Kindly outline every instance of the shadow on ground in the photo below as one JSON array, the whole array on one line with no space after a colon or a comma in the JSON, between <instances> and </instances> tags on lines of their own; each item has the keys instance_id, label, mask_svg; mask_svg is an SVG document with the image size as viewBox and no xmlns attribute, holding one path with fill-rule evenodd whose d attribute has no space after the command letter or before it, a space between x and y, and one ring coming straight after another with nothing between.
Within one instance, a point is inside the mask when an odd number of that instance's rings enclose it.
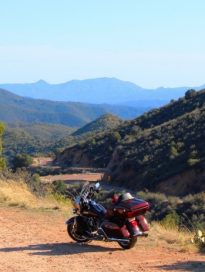
<instances>
[{"instance_id":1,"label":"shadow on ground","mask_svg":"<svg viewBox=\"0 0 205 272\"><path fill-rule=\"evenodd\" d=\"M119 248L113 248L94 245L85 244L71 243L47 243L45 244L40 244L30 245L22 247L14 247L0 248L0 252L9 252L28 251L32 251L28 254L35 255L53 256L64 255L71 255L81 253L105 252L109 252L113 251L122 250Z\"/></svg>"},{"instance_id":2,"label":"shadow on ground","mask_svg":"<svg viewBox=\"0 0 205 272\"><path fill-rule=\"evenodd\" d=\"M169 271L177 271L190 272L205 272L205 260L204 262L196 261L188 261L186 262L178 262L173 264L167 265L157 266L157 268Z\"/></svg>"}]
</instances>

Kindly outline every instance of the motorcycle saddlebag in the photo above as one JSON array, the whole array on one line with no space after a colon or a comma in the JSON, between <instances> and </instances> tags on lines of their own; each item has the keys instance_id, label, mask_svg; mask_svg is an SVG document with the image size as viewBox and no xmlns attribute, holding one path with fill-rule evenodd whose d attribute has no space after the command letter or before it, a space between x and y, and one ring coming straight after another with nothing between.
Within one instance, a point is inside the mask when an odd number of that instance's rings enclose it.
<instances>
[{"instance_id":1,"label":"motorcycle saddlebag","mask_svg":"<svg viewBox=\"0 0 205 272\"><path fill-rule=\"evenodd\" d=\"M122 211L124 211L124 216L128 217L129 218L134 217L136 216L145 214L146 212L149 208L149 203L141 199L135 198L133 198L128 200L122 201L115 206L115 211L117 212L119 211L122 215Z\"/></svg>"}]
</instances>

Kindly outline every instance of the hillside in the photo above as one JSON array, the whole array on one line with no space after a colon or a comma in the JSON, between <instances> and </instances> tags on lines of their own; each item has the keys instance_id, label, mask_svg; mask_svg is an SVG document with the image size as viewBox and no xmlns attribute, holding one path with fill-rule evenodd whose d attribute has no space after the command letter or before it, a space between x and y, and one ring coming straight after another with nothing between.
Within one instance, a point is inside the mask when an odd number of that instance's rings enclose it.
<instances>
[{"instance_id":1,"label":"hillside","mask_svg":"<svg viewBox=\"0 0 205 272\"><path fill-rule=\"evenodd\" d=\"M176 99L184 95L185 91L190 88L188 86L172 88L166 88L162 87L155 89L149 89L143 88L131 82L120 80L116 78L111 78L103 77L105 78L100 78L81 80L72 80L64 83L56 84L50 84L42 80L33 83L21 84L0 84L0 88L6 89L19 95L37 99L47 99L57 101L69 101L98 104L123 104L127 106L132 106L142 110L144 107L147 109L158 107L169 102L172 99ZM193 87L197 90L204 88L202 87Z\"/></svg>"},{"instance_id":2,"label":"hillside","mask_svg":"<svg viewBox=\"0 0 205 272\"><path fill-rule=\"evenodd\" d=\"M30 99L15 95L14 94L0 88L0 120L7 122L19 122L36 123L59 124L68 126L73 127L80 127L86 124L107 113L111 113L116 115L122 118L130 119L142 113L142 109L137 109L132 107L112 105L98 105L81 103L73 102L57 102L46 100ZM143 112L145 109L143 107Z\"/></svg>"},{"instance_id":3,"label":"hillside","mask_svg":"<svg viewBox=\"0 0 205 272\"><path fill-rule=\"evenodd\" d=\"M18 153L26 153L31 155L35 155L37 153L51 153L52 151L51 146L57 141L64 137L68 137L75 130L66 126L60 125L40 124L42 123L36 124L21 123L11 123L7 124L5 132L3 136L4 148L4 153L9 161L14 155Z\"/></svg>"},{"instance_id":4,"label":"hillside","mask_svg":"<svg viewBox=\"0 0 205 272\"><path fill-rule=\"evenodd\" d=\"M76 131L71 135L76 136L82 135L80 136L84 135L82 134L97 132L101 131L105 131L116 128L116 127L120 125L123 121L116 116L110 114L106 114L89 123Z\"/></svg>"},{"instance_id":5,"label":"hillside","mask_svg":"<svg viewBox=\"0 0 205 272\"><path fill-rule=\"evenodd\" d=\"M145 189L181 195L191 192L199 192L205 189L204 184L205 147L202 142L205 136L205 90L198 92L191 91L187 92L185 97L172 102L164 107L151 111L132 121L126 121L116 129L108 133L102 133L91 140L66 150L57 158L59 162L62 162L68 165L107 167L107 172L104 178L116 184L131 187L136 190L141 190Z\"/></svg>"}]
</instances>

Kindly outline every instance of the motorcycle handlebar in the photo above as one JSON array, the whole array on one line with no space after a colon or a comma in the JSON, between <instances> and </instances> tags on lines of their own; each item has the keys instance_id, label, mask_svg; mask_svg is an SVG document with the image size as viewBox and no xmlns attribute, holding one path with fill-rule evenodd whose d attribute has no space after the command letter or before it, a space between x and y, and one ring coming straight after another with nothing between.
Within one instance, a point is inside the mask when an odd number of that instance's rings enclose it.
<instances>
[{"instance_id":1,"label":"motorcycle handlebar","mask_svg":"<svg viewBox=\"0 0 205 272\"><path fill-rule=\"evenodd\" d=\"M88 198L92 198L95 192L99 192L100 183L99 182L93 185L93 184L86 183L86 185L85 183L82 189L80 194L81 198L85 201Z\"/></svg>"}]
</instances>

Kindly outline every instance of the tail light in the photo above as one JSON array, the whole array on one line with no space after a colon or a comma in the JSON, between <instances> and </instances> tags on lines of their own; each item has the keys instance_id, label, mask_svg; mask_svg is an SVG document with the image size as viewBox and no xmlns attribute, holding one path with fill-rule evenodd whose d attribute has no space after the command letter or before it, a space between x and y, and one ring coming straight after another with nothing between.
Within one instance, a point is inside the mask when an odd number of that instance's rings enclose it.
<instances>
[{"instance_id":1,"label":"tail light","mask_svg":"<svg viewBox=\"0 0 205 272\"><path fill-rule=\"evenodd\" d=\"M117 202L119 199L119 195L115 194L112 196L112 203L117 203Z\"/></svg>"},{"instance_id":2,"label":"tail light","mask_svg":"<svg viewBox=\"0 0 205 272\"><path fill-rule=\"evenodd\" d=\"M129 218L128 220L133 227L137 227L138 225L134 217L133 218Z\"/></svg>"}]
</instances>

